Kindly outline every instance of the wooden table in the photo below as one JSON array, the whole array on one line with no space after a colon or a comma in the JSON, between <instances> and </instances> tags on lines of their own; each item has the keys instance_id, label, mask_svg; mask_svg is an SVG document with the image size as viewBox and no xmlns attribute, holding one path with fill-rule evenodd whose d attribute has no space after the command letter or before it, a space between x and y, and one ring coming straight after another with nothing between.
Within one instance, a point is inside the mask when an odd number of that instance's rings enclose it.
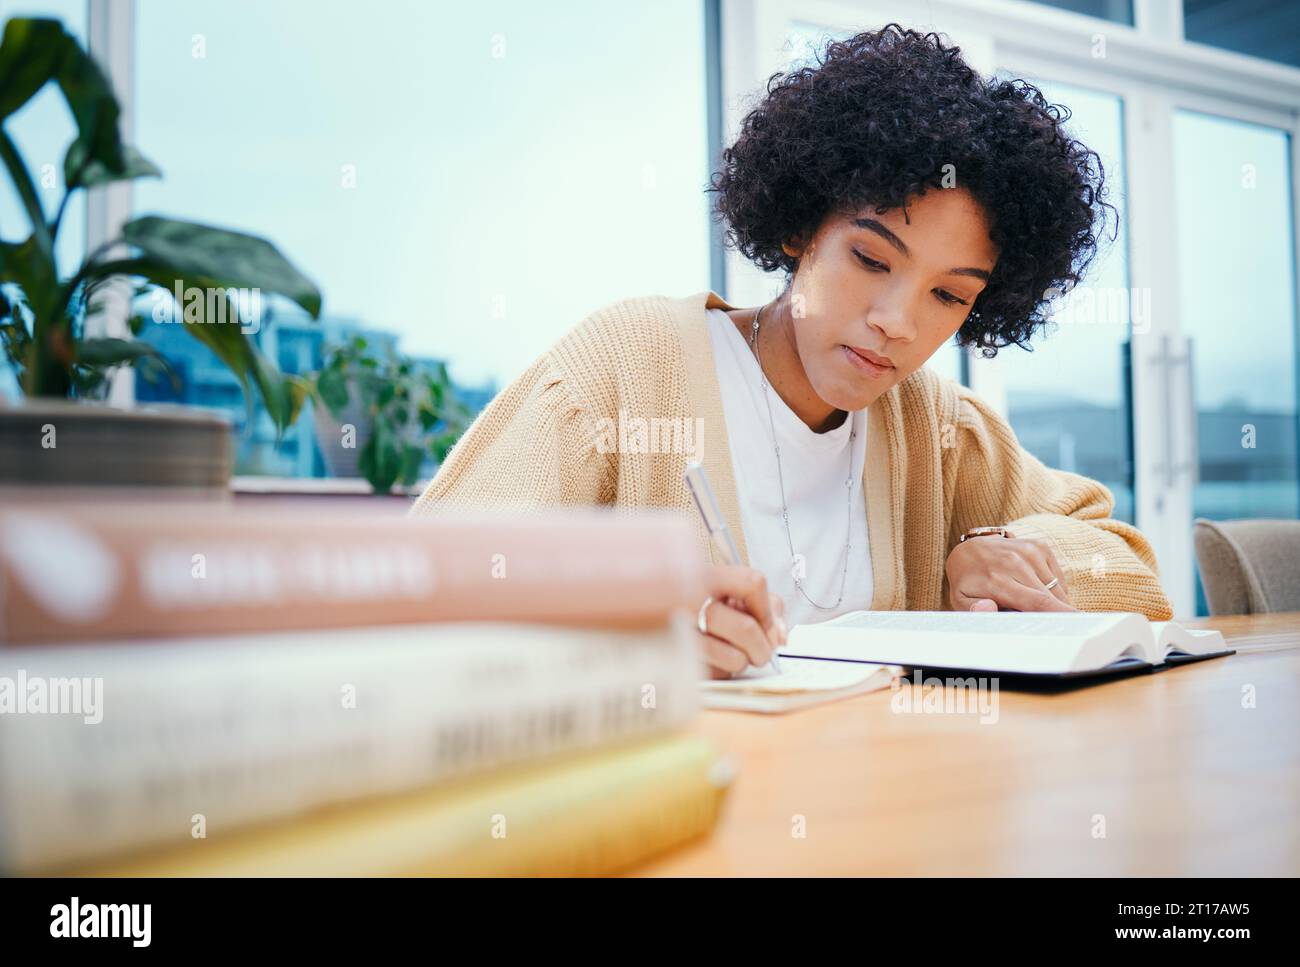
<instances>
[{"instance_id":1,"label":"wooden table","mask_svg":"<svg viewBox=\"0 0 1300 967\"><path fill-rule=\"evenodd\" d=\"M1223 631L1237 655L1054 695L999 690L996 721L982 723L979 711L918 714L893 710L910 686L778 716L710 711L695 726L728 753L739 770L720 825L709 839L671 854L640 871L652 875L1173 875L1300 875L1300 613L1187 620Z\"/></svg>"}]
</instances>

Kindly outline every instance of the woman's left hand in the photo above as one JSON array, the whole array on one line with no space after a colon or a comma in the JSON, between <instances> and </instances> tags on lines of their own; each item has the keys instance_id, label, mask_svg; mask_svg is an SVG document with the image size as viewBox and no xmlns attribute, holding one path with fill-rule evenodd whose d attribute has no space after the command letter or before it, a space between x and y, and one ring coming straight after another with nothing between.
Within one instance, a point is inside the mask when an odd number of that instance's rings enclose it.
<instances>
[{"instance_id":1,"label":"woman's left hand","mask_svg":"<svg viewBox=\"0 0 1300 967\"><path fill-rule=\"evenodd\" d=\"M995 536L970 537L955 546L948 556L945 567L949 585L949 601L955 611L996 611L1000 609L1028 612L1041 611L1076 611L1069 597L1064 575L1050 546L1043 541ZM1048 589L1054 577L1058 583Z\"/></svg>"}]
</instances>

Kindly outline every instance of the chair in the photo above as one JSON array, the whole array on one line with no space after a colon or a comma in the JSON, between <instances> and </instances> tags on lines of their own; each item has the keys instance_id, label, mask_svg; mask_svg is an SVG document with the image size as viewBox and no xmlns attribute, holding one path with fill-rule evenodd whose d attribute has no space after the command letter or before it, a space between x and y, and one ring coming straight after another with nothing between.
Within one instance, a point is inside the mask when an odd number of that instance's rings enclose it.
<instances>
[{"instance_id":1,"label":"chair","mask_svg":"<svg viewBox=\"0 0 1300 967\"><path fill-rule=\"evenodd\" d=\"M1211 521L1198 518L1194 523L1194 541L1202 582L1211 615L1248 614L1300 610L1300 520L1263 520Z\"/></svg>"}]
</instances>

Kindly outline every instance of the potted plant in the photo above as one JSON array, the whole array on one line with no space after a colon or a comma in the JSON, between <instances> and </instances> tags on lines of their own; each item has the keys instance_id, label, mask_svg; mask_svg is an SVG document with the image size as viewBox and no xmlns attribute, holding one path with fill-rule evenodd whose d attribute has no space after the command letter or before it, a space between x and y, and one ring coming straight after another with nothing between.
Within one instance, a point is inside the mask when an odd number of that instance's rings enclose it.
<instances>
[{"instance_id":1,"label":"potted plant","mask_svg":"<svg viewBox=\"0 0 1300 967\"><path fill-rule=\"evenodd\" d=\"M471 414L457 397L444 364L428 366L390 351L382 356L372 353L366 340L359 336L327 353L324 366L313 378L313 405L316 438L328 470L335 476L364 476L376 493L388 493L396 483L408 488L416 482L426 455L440 462L468 424Z\"/></svg>"},{"instance_id":2,"label":"potted plant","mask_svg":"<svg viewBox=\"0 0 1300 967\"><path fill-rule=\"evenodd\" d=\"M120 236L95 249L70 273L57 263L55 243L71 196L116 181L160 176L160 170L119 137L119 106L101 69L57 20L15 18L6 22L0 47L0 160L25 212L31 233L24 239L0 238L0 341L25 398L20 405L0 406L0 483L167 484L224 492L231 472L230 427L225 417L198 408L153 406L127 410L95 403L109 371L121 365L156 371L164 362L149 344L133 337L91 336L84 325L99 297L129 283L134 293L161 288L187 297L177 325L209 347L239 379L250 407L254 388L280 432L294 421L308 389L305 379L282 374L244 330L238 304L240 293L276 294L289 298L318 319L322 297L316 287L267 240L233 231L152 215L127 221ZM78 130L63 160L64 194L53 218L47 218L32 177L3 123L49 83L58 85ZM142 320L135 319L130 329L137 335Z\"/></svg>"}]
</instances>

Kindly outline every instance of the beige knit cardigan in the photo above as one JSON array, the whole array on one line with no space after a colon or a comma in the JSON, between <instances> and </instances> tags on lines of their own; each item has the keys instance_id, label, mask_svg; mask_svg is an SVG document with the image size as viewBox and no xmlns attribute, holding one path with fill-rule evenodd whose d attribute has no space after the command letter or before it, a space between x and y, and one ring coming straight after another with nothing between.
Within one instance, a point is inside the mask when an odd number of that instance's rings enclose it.
<instances>
[{"instance_id":1,"label":"beige knit cardigan","mask_svg":"<svg viewBox=\"0 0 1300 967\"><path fill-rule=\"evenodd\" d=\"M412 513L436 513L460 506L612 505L618 508L673 508L694 515L683 474L692 452L627 452L652 448L611 444L610 428L621 421L665 419L704 430L696 448L746 562L726 427L707 326L706 309L732 307L711 291L684 298L653 296L627 299L594 311L495 397L464 434L414 506ZM1114 498L1104 485L1072 473L1050 469L1020 447L1008 423L968 389L922 368L891 388L869 407L864 489L874 583L872 609L948 610L944 561L962 533L975 526L1006 524L1016 536L1047 540L1065 572L1071 598L1080 609L1134 611L1159 620L1172 616L1149 543L1133 526L1110 518ZM695 521L702 554L711 553L703 527Z\"/></svg>"}]
</instances>

